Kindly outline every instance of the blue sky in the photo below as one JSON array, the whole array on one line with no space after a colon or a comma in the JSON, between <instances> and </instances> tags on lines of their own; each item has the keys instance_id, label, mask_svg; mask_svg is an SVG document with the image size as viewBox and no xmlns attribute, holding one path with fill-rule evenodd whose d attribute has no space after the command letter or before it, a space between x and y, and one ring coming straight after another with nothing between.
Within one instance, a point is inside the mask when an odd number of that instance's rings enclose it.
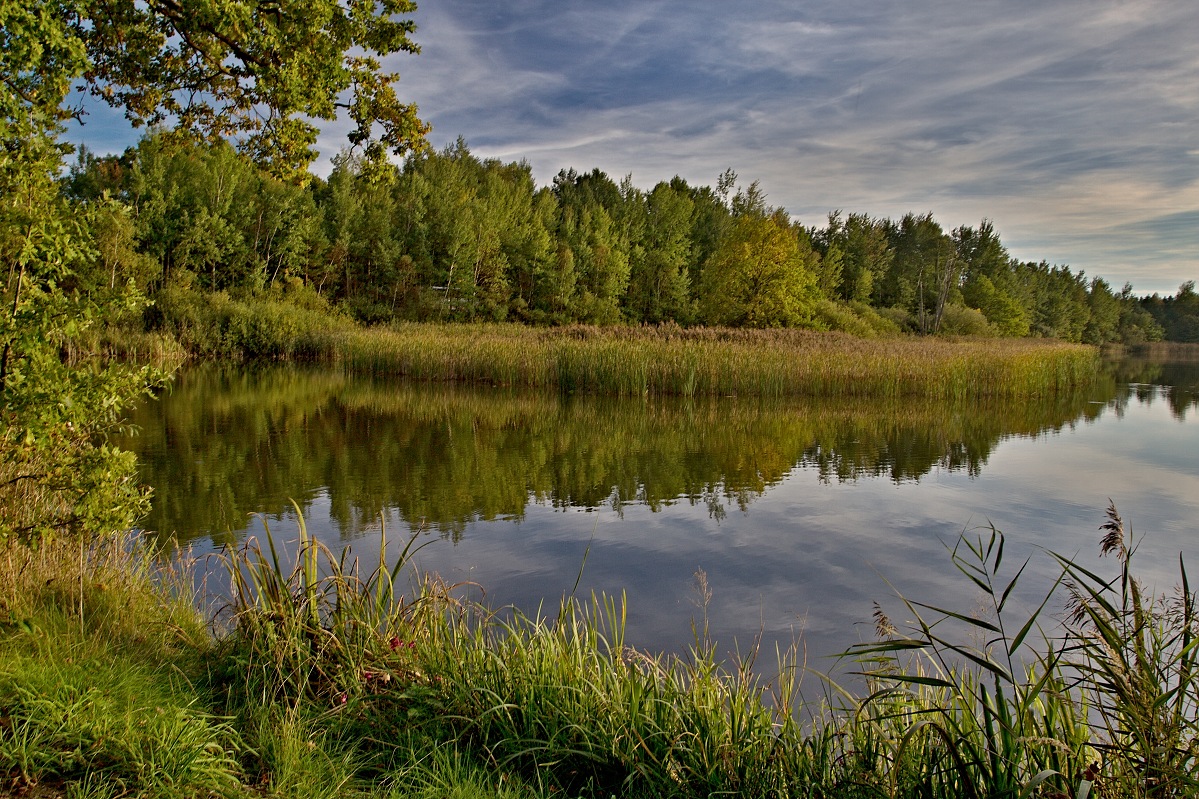
<instances>
[{"instance_id":1,"label":"blue sky","mask_svg":"<svg viewBox=\"0 0 1199 799\"><path fill-rule=\"evenodd\" d=\"M726 167L734 169L745 183L758 179L769 200L808 224L821 224L832 209L895 217L931 210L946 229L990 218L1015 257L1063 264L1145 292L1173 293L1184 279L1199 279L1199 20L1199 4L1191 0L760 0L750 3L697 0L508 0L427 0L415 14L422 54L395 58L402 97L418 103L438 148L463 136L477 156L529 161L538 182L545 185L561 168L601 169L617 179L629 174L643 188L678 174L694 184L713 184ZM122 148L121 131L97 116L83 136L99 150ZM342 147L344 128L332 124L320 140L326 158Z\"/></svg>"}]
</instances>

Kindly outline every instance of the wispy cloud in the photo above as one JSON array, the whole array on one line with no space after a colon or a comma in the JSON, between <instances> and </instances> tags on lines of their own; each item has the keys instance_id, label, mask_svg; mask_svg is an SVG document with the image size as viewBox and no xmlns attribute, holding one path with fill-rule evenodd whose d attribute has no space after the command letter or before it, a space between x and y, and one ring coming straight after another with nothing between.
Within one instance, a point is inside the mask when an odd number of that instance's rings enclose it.
<instances>
[{"instance_id":1,"label":"wispy cloud","mask_svg":"<svg viewBox=\"0 0 1199 799\"><path fill-rule=\"evenodd\" d=\"M438 146L463 136L478 155L528 161L543 184L562 168L599 168L647 187L677 174L694 183L711 184L726 167L762 184L771 201L812 225L836 208L890 216L929 209L949 228L989 216L1018 257L1064 263L1143 290L1171 291L1199 271L1199 226L1185 224L1199 208L1199 50L1192 41L1199 24L1199 5L1181 0L811 0L766 0L734 7L708 0L616 1L600 4L571 0L516 0L503 4L445 0L422 4L416 15L422 55L395 59L403 96L418 103ZM327 159L344 142L344 126L332 125L319 142Z\"/></svg>"}]
</instances>

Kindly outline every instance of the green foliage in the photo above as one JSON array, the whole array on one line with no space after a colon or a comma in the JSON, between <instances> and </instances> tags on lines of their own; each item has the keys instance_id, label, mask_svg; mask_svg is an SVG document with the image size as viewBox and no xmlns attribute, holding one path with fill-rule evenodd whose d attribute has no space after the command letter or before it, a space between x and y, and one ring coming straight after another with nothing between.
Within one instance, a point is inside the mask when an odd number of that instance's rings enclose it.
<instances>
[{"instance_id":1,"label":"green foliage","mask_svg":"<svg viewBox=\"0 0 1199 799\"><path fill-rule=\"evenodd\" d=\"M816 234L814 243L823 258L822 270L828 273L820 286L827 297L838 296L846 301L868 302L874 295L874 288L888 271L894 252L888 241L885 222L872 219L864 214L851 214L843 221L839 211L829 215L827 227Z\"/></svg>"},{"instance_id":2,"label":"green foliage","mask_svg":"<svg viewBox=\"0 0 1199 799\"><path fill-rule=\"evenodd\" d=\"M813 324L817 329L828 330L833 330L864 338L871 338L876 336L877 332L871 324L857 315L848 305L825 299L818 302L815 309Z\"/></svg>"},{"instance_id":3,"label":"green foliage","mask_svg":"<svg viewBox=\"0 0 1199 799\"><path fill-rule=\"evenodd\" d=\"M650 323L822 327L868 331L841 310L816 304L821 299L872 306L870 313L855 311L871 330L1005 336L1041 336L1094 343L1155 341L1164 334L1151 314L1167 314L1165 300L1139 302L1128 289L1115 295L1104 281L1090 281L1066 268L1011 259L990 221L945 232L931 214L909 215L898 221L834 212L823 230L791 223L782 211L770 208L757 184L735 191L736 175L725 175L723 188L691 187L679 177L642 192L628 175L618 184L602 172L563 171L549 187L536 187L528 164L477 159L462 139L438 153L414 152L400 168L379 166L350 151L341 154L327 183L313 178L307 188L275 180L224 145L188 146L158 132L118 158L84 156L62 185L70 196L95 201L107 192L132 206L127 223L109 224L102 266L93 269L92 284L124 274L157 288L177 282L241 296L296 279L354 318L370 325L395 321L519 321L536 325ZM129 247L128 223L134 227L134 247Z\"/></svg>"},{"instance_id":4,"label":"green foliage","mask_svg":"<svg viewBox=\"0 0 1199 799\"><path fill-rule=\"evenodd\" d=\"M559 173L554 182L552 195L546 195L545 200L556 198L558 257L547 273L548 285L555 287L556 310L540 321L609 324L622 321L622 305L630 299L632 262L640 256L639 242L635 247L633 240L644 234L645 219L644 196L627 186L624 191L598 170L579 176L572 171Z\"/></svg>"},{"instance_id":5,"label":"green foliage","mask_svg":"<svg viewBox=\"0 0 1199 799\"><path fill-rule=\"evenodd\" d=\"M294 284L285 289L261 294L243 301L236 300L223 293L208 293L180 287L169 287L160 292L150 315L152 329L169 332L189 353L207 358L236 359L290 359L315 357L324 351L331 335L352 328L352 322L331 312L319 297L310 293L302 284Z\"/></svg>"},{"instance_id":6,"label":"green foliage","mask_svg":"<svg viewBox=\"0 0 1199 799\"><path fill-rule=\"evenodd\" d=\"M79 365L68 362L72 346L97 319L117 318L137 308L138 293L115 285L98 298L86 293L89 267L96 260L85 219L75 215L58 194L52 178L62 152L55 140L62 111L57 106L68 80L82 67L78 48L63 27L62 19L43 6L5 3L1 7L5 44L0 50L0 64L12 78L1 98L0 135L8 156L0 162L0 254L6 266L0 325L0 538L15 536L32 541L57 533L87 529L109 531L127 526L144 507L144 497L135 484L132 458L103 444L103 437L119 425L124 407L156 378L150 370L137 371L98 363Z\"/></svg>"},{"instance_id":7,"label":"green foliage","mask_svg":"<svg viewBox=\"0 0 1199 799\"><path fill-rule=\"evenodd\" d=\"M238 139L244 151L282 176L294 176L314 158L317 129L311 120L334 120L339 108L346 109L354 127L348 138L375 163L382 163L388 149L398 153L422 146L428 127L417 118L415 106L402 104L395 95L396 74L380 73L380 58L399 52L420 52L410 37L416 26L409 20L396 18L416 10L411 0L388 0L379 4L355 1L345 5L329 0L262 4L240 0L213 0L185 7L173 2L123 0L104 4L69 3L64 11L75 48L85 48L89 61L86 75L93 94L122 109L136 124L173 122L178 133L214 140L226 136Z\"/></svg>"},{"instance_id":8,"label":"green foliage","mask_svg":"<svg viewBox=\"0 0 1199 799\"><path fill-rule=\"evenodd\" d=\"M988 322L987 318L981 311L955 304L948 304L942 310L940 332L947 335L975 336L980 337L992 335L994 329Z\"/></svg>"},{"instance_id":9,"label":"green foliage","mask_svg":"<svg viewBox=\"0 0 1199 799\"><path fill-rule=\"evenodd\" d=\"M1181 284L1175 296L1164 298L1154 295L1144 300L1142 306L1149 311L1163 330L1164 338L1171 341L1190 342L1199 342L1199 295L1195 291L1195 283L1192 279Z\"/></svg>"},{"instance_id":10,"label":"green foliage","mask_svg":"<svg viewBox=\"0 0 1199 799\"><path fill-rule=\"evenodd\" d=\"M61 123L76 114L64 105L72 81L83 76L94 93L123 108L135 122L175 120L178 130L215 139L233 133L258 161L290 177L311 161L315 130L307 118L330 119L343 92L349 91L349 114L357 126L350 139L378 163L389 147L398 153L421 145L426 127L394 95L395 75L380 75L376 56L413 50L410 22L393 18L414 9L406 0L340 5L333 2L264 6L227 0L183 6L172 2L0 2L0 147L0 254L6 266L0 322L0 534L36 542L59 532L109 532L128 527L145 506L145 497L135 484L133 459L104 443L128 404L162 376L113 364L69 362L93 323L128 324L140 313L141 289L163 272L184 282L199 274L213 290L231 285L256 287L296 265L304 228L294 218L277 240L283 221L257 217L252 242L232 219L249 194L267 195L259 207L286 208L285 190L260 178L225 146L166 154L157 139L147 140L145 157L129 173L87 157L65 183L74 200L65 199L55 181L67 148L58 142ZM266 331L264 327L287 319L231 320L237 346L278 355L280 339L295 347L296 330ZM132 215L104 194L127 176L135 210ZM264 249L267 255L260 271L252 254Z\"/></svg>"},{"instance_id":11,"label":"green foliage","mask_svg":"<svg viewBox=\"0 0 1199 799\"><path fill-rule=\"evenodd\" d=\"M689 238L694 203L688 195L663 182L658 184L644 199L645 212L644 229L631 271L627 311L632 320L654 324L670 320L686 324L691 319L688 265L693 257Z\"/></svg>"},{"instance_id":12,"label":"green foliage","mask_svg":"<svg viewBox=\"0 0 1199 799\"><path fill-rule=\"evenodd\" d=\"M940 332L946 308L960 298L960 279L962 260L952 240L930 214L917 215L909 212L899 223L889 223L887 231L890 245L894 252L887 274L876 289L876 298L880 304L901 306L914 316L918 330L922 335Z\"/></svg>"},{"instance_id":13,"label":"green foliage","mask_svg":"<svg viewBox=\"0 0 1199 799\"><path fill-rule=\"evenodd\" d=\"M885 336L898 336L903 330L903 321L892 318L885 313L888 309L876 309L862 301L851 301L848 307L878 335Z\"/></svg>"},{"instance_id":14,"label":"green foliage","mask_svg":"<svg viewBox=\"0 0 1199 799\"><path fill-rule=\"evenodd\" d=\"M1081 340L1090 313L1087 304L1087 289L1084 275L1074 275L1065 267L1051 267L1043 262L1035 265L1028 265L1027 275L1034 288L1035 304L1033 316L1033 331L1041 335L1076 342Z\"/></svg>"},{"instance_id":15,"label":"green foliage","mask_svg":"<svg viewBox=\"0 0 1199 799\"><path fill-rule=\"evenodd\" d=\"M818 296L815 269L817 259L810 247L798 237L784 216L777 212L773 214L746 213L738 217L705 267L699 313L706 324L719 326L792 327L810 323Z\"/></svg>"},{"instance_id":16,"label":"green foliage","mask_svg":"<svg viewBox=\"0 0 1199 799\"><path fill-rule=\"evenodd\" d=\"M1089 313L1082 340L1087 343L1098 344L1116 340L1120 319L1120 304L1107 282L1099 278L1093 278L1090 282L1088 294L1088 303Z\"/></svg>"},{"instance_id":17,"label":"green foliage","mask_svg":"<svg viewBox=\"0 0 1199 799\"><path fill-rule=\"evenodd\" d=\"M1008 255L989 221L984 220L977 231L964 225L953 232L958 255L964 261L962 293L965 305L982 311L995 334L1007 337L1027 336L1030 332L1031 316L1026 304L1027 297L1020 286L1013 260Z\"/></svg>"},{"instance_id":18,"label":"green foliage","mask_svg":"<svg viewBox=\"0 0 1199 799\"><path fill-rule=\"evenodd\" d=\"M139 250L160 265L164 279L137 283L147 288L193 281L210 290L256 290L294 277L314 279L317 275L316 252L325 246L312 191L268 177L223 142L209 146L172 142L164 133L148 136L122 158L130 163L118 192L132 210ZM103 174L107 165L100 161L91 170Z\"/></svg>"}]
</instances>

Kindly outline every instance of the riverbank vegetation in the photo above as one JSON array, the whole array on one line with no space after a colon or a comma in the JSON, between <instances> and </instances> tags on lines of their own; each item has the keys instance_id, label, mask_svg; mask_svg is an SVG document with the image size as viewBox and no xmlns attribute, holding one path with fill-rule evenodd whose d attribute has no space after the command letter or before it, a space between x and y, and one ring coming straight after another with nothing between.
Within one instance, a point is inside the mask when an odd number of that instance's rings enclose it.
<instances>
[{"instance_id":1,"label":"riverbank vegetation","mask_svg":"<svg viewBox=\"0 0 1199 799\"><path fill-rule=\"evenodd\" d=\"M429 380L480 382L505 386L549 387L568 392L606 393L629 396L656 394L686 396L715 395L897 398L914 397L946 399L1048 395L1090 383L1096 377L1096 353L1088 348L1058 342L888 339L880 341L797 330L756 331L723 329L566 327L532 333L518 326L412 324L337 335L330 344L327 357L356 371Z\"/></svg>"},{"instance_id":2,"label":"riverbank vegetation","mask_svg":"<svg viewBox=\"0 0 1199 799\"><path fill-rule=\"evenodd\" d=\"M1183 571L1175 594L1161 599L1134 578L1135 548L1114 508L1109 508L1100 546L1113 560L1109 576L1060 557L1061 576L1030 609L1017 607L1027 564L1007 562L1001 532L966 533L951 554L952 565L980 592L980 611L969 615L900 597L877 608L876 638L847 652L864 682L859 690L839 689L810 671L800 648L725 658L707 637L705 617L712 594L697 572L694 649L676 656L631 649L622 638L625 608L617 597L566 598L559 610L537 617L479 606L433 576L405 571L413 544L399 552L382 545L377 568L334 554L303 531L285 554L271 538L222 555L233 593L209 629L187 577L138 544L58 542L36 550L8 543L1 554L12 576L0 589L6 619L0 627L5 656L0 668L0 766L9 787L36 795L107 796L610 796L1159 797L1192 795L1196 787L1195 599ZM893 624L890 604L912 622Z\"/></svg>"},{"instance_id":3,"label":"riverbank vegetation","mask_svg":"<svg viewBox=\"0 0 1199 799\"><path fill-rule=\"evenodd\" d=\"M536 325L676 323L683 326L784 327L842 331L865 337L909 333L1051 338L1091 344L1191 339L1199 315L1192 284L1183 284L1176 297L1139 298L1130 285L1118 289L1066 266L1011 258L990 221L946 229L929 214L910 213L897 220L834 212L824 225L803 225L769 204L757 184L741 185L730 170L712 186L693 186L679 178L645 189L603 173L564 169L549 186L536 186L529 165L478 159L462 141L438 153L419 151L388 172L343 153L328 180L309 177L304 184L281 182L242 159L227 145L186 145L158 132L118 157L82 153L61 187L72 202L109 208L96 232L106 247L105 281L132 279L163 306L146 323L169 328L181 292L219 293L238 300L296 298L309 309L316 301L366 325L399 321L509 321Z\"/></svg>"},{"instance_id":4,"label":"riverbank vegetation","mask_svg":"<svg viewBox=\"0 0 1199 799\"><path fill-rule=\"evenodd\" d=\"M145 507L130 458L106 444L126 408L164 380L162 371L125 368L118 359L155 360L168 369L184 355L224 359L326 359L385 373L617 393L860 394L1035 395L1081 378L1087 356L1061 347L1019 349L950 343L857 343L909 334L1027 336L1093 343L1160 339L1163 327L1131 294L1062 267L1015 262L989 223L946 231L928 214L889 220L833 214L824 228L800 225L729 171L710 188L675 180L647 189L594 172L565 171L549 186L536 187L527 165L481 161L461 142L440 153L430 152L414 107L400 103L378 59L414 49L409 3L396 1L359 14L323 0L321 13L282 17L250 3L217 20L190 18L172 5L24 4L6 10L0 66L12 79L0 97L0 138L11 153L0 165L0 252L7 267L0 303L0 536L38 537L124 527ZM62 128L79 114L65 99L75 80L151 131L123 156L97 157L83 149L68 170ZM328 181L309 175L318 120L332 119L338 107L349 109L354 132ZM857 339L779 334L754 341L727 331L744 327L843 332ZM528 338L493 327L413 329L407 322L528 324ZM1161 307L1185 322L1193 295L1182 290Z\"/></svg>"},{"instance_id":5,"label":"riverbank vegetation","mask_svg":"<svg viewBox=\"0 0 1199 799\"><path fill-rule=\"evenodd\" d=\"M1193 290L1153 305L1064 267L1013 262L988 223L946 231L927 213L896 221L832 214L827 228L805 228L727 172L713 190L672 180L645 191L598 173L563 172L551 187L535 188L527 166L478 161L463 145L428 154L416 109L400 102L380 59L415 49L410 1L226 3L220 13L196 14L176 3L37 1L0 4L0 144L0 253L6 265L0 331L0 553L9 573L0 590L0 768L7 790L35 796L347 796L634 794L1011 795L1012 789L1085 795L1091 784L1114 796L1181 795L1194 786L1193 598L1187 586L1166 609L1140 594L1127 569L1132 549L1117 548L1122 572L1114 588L1067 562L1081 610L1061 647L1029 653L1028 671L946 642L930 623L863 652L876 693L819 711L815 728L800 725L796 656L784 654L778 680L760 684L749 662L723 664L700 633L691 657L658 657L624 647L617 601L568 602L552 619L529 618L466 604L432 577L398 593L389 569L366 574L303 536L294 570L269 547L227 555L235 602L212 633L185 576L171 573L143 543L112 540L146 509L132 458L109 444L126 408L164 380L162 370L131 367L113 355L176 361L185 352L232 358L364 358L379 372L405 367L372 347L381 340L400 348L406 328L364 334L357 325L409 321L715 325L849 331L863 339L909 333L1051 337L1093 343L1187 335ZM81 157L65 176L62 125L79 114L66 100L77 80L136 122L161 126L122 158ZM625 394L651 391L645 360L616 365L589 348L607 339L589 329L552 361L559 388L590 390L607 380ZM694 334L695 362L655 380L653 390L738 390L725 364L709 377L705 337L735 334ZM308 175L317 129L346 110L354 146L326 182ZM976 382L1001 393L1015 381L1003 362L988 361L999 377L947 355L950 393ZM1064 359L1045 374L1018 350L1011 366L1046 392L1070 376L1084 355L1050 347ZM1034 628L952 615L1014 656ZM1005 610L988 577L1001 566L994 537L959 566ZM619 345L650 348L673 327L621 337ZM886 377L884 393L907 393L914 377ZM522 371L466 377L519 383ZM859 373L831 371L843 387ZM934 659L909 664L919 646Z\"/></svg>"}]
</instances>

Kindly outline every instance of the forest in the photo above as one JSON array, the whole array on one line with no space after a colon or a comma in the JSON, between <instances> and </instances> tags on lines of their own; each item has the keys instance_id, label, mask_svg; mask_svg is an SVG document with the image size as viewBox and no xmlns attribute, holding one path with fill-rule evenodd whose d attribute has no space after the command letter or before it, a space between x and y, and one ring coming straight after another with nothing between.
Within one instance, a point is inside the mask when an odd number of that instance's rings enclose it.
<instances>
[{"instance_id":1,"label":"forest","mask_svg":"<svg viewBox=\"0 0 1199 799\"><path fill-rule=\"evenodd\" d=\"M337 157L327 180L306 173L279 180L224 143L189 143L155 131L119 156L98 156L84 148L58 181L65 201L94 212L97 249L88 290L103 292L133 284L157 302L143 317L146 325L178 334L213 292L240 302L267 296L374 324L396 321L508 321L539 325L676 324L741 327L799 327L872 336L902 333L1054 338L1092 344L1199 340L1199 299L1190 280L1172 297L1139 297L1129 283L1120 288L1064 265L1020 261L1009 254L990 220L946 230L930 213L908 213L900 220L833 211L823 227L807 227L768 202L757 181L743 186L729 169L711 186L693 186L678 177L647 190L599 171L561 170L549 186L537 186L529 165L477 158L463 139L439 152L418 148L398 165L366 161L347 150Z\"/></svg>"}]
</instances>

